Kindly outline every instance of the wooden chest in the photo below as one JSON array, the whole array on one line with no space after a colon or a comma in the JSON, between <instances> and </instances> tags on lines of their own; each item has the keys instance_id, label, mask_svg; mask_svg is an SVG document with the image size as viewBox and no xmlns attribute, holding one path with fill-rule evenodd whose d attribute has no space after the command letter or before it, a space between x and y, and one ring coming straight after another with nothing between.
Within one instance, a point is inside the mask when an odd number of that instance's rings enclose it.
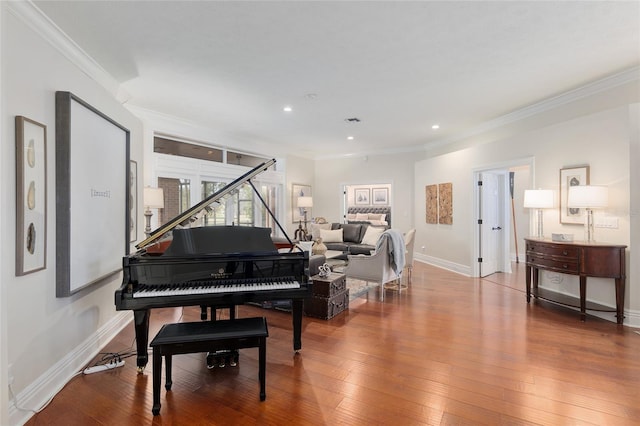
<instances>
[{"instance_id":1,"label":"wooden chest","mask_svg":"<svg viewBox=\"0 0 640 426\"><path fill-rule=\"evenodd\" d=\"M305 315L312 317L324 319L330 319L347 309L349 304L349 290L346 289L330 297L325 297L314 295L311 297L305 299L304 304L304 309Z\"/></svg>"},{"instance_id":2,"label":"wooden chest","mask_svg":"<svg viewBox=\"0 0 640 426\"><path fill-rule=\"evenodd\" d=\"M329 276L325 277L320 277L319 275L315 275L311 278L313 282L312 289L313 296L319 296L327 298L333 296L346 290L346 276L343 274L331 272Z\"/></svg>"}]
</instances>

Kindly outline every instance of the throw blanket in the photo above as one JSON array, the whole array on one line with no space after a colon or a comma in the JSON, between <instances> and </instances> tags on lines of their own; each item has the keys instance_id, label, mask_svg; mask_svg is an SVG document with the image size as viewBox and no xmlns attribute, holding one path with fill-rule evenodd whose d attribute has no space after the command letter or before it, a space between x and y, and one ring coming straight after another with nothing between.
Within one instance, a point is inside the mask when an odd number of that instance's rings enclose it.
<instances>
[{"instance_id":1,"label":"throw blanket","mask_svg":"<svg viewBox=\"0 0 640 426\"><path fill-rule=\"evenodd\" d=\"M376 247L376 251L380 249L383 240L388 239L388 250L390 258L390 264L395 273L399 275L403 270L405 263L405 248L404 239L401 233L394 229L389 229L384 232L378 240Z\"/></svg>"}]
</instances>

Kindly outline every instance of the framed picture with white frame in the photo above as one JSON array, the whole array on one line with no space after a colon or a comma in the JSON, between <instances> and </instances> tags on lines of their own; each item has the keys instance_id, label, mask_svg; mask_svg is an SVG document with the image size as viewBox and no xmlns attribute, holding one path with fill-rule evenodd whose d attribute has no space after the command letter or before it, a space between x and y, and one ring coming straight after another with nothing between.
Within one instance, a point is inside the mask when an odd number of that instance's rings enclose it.
<instances>
[{"instance_id":1,"label":"framed picture with white frame","mask_svg":"<svg viewBox=\"0 0 640 426\"><path fill-rule=\"evenodd\" d=\"M360 188L354 190L354 201L356 205L369 205L370 203L370 189L368 188Z\"/></svg>"},{"instance_id":2,"label":"framed picture with white frame","mask_svg":"<svg viewBox=\"0 0 640 426\"><path fill-rule=\"evenodd\" d=\"M388 188L373 188L372 191L372 204L375 205L388 205L389 203L388 199L389 197L389 193Z\"/></svg>"}]
</instances>

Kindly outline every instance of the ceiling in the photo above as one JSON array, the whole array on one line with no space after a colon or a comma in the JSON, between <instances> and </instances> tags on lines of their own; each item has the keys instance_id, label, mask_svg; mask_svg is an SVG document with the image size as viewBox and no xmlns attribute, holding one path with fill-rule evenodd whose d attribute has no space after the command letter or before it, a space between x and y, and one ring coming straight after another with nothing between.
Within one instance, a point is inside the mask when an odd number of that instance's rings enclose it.
<instances>
[{"instance_id":1,"label":"ceiling","mask_svg":"<svg viewBox=\"0 0 640 426\"><path fill-rule=\"evenodd\" d=\"M36 6L121 84L125 104L197 122L222 134L224 140L206 141L216 144L268 144L276 149L313 157L328 154L372 153L414 149L451 140L501 116L600 79L640 65L640 2L527 2L489 2L319 1L315 2L113 1L35 1ZM291 112L282 111L285 105L293 107Z\"/></svg>"}]
</instances>

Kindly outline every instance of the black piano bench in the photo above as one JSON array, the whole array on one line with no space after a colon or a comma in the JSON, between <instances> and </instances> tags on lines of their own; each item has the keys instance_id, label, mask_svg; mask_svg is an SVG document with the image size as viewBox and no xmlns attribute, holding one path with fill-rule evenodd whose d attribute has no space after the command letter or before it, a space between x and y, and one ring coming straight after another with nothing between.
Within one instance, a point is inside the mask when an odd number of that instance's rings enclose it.
<instances>
[{"instance_id":1,"label":"black piano bench","mask_svg":"<svg viewBox=\"0 0 640 426\"><path fill-rule=\"evenodd\" d=\"M160 411L160 392L162 361L162 356L165 356L166 364L166 380L165 387L168 392L171 388L172 382L171 376L172 355L214 351L223 349L228 350L257 347L259 348L259 366L260 400L264 401L266 397L265 387L266 369L266 339L268 335L267 321L264 317L229 320L207 321L165 324L150 343L153 350L153 402L152 413L157 416Z\"/></svg>"}]
</instances>

